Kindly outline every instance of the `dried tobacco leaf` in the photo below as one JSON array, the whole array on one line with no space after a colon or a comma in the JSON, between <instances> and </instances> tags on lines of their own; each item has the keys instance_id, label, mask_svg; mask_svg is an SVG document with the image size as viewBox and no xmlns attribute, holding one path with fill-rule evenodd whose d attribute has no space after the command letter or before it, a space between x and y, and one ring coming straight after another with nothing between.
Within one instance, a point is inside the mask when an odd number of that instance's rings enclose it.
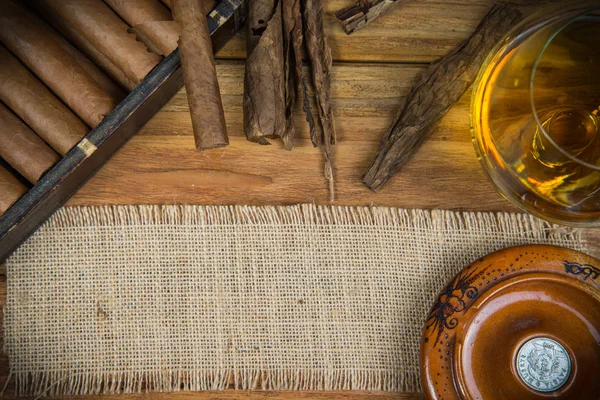
<instances>
[{"instance_id":1,"label":"dried tobacco leaf","mask_svg":"<svg viewBox=\"0 0 600 400\"><path fill-rule=\"evenodd\" d=\"M482 63L494 46L506 33L513 26L521 19L521 13L510 5L496 4L489 12L469 39L458 48L429 67L418 79L394 123L381 141L375 158L363 178L363 182L374 191L378 191L383 185L413 154L429 136L435 125L458 100L474 81Z\"/></svg>"},{"instance_id":2,"label":"dried tobacco leaf","mask_svg":"<svg viewBox=\"0 0 600 400\"><path fill-rule=\"evenodd\" d=\"M336 136L330 101L331 96L330 89L332 58L330 49L326 42L323 20L323 5L322 0L305 0L303 4L304 32L305 44L311 65L313 82L316 95L316 100L320 124L322 129L321 139L316 139L316 134L311 130L311 138L314 144L320 142L325 160L325 176L328 180L330 185L330 199L334 202L334 180L332 162L331 145L335 144Z\"/></svg>"},{"instance_id":3,"label":"dried tobacco leaf","mask_svg":"<svg viewBox=\"0 0 600 400\"><path fill-rule=\"evenodd\" d=\"M246 136L248 140L264 145L270 144L266 138L282 138L284 142L288 142L286 126L286 106L284 62L282 9L280 0L252 0L249 4L247 42L248 57L246 63L244 82L244 127Z\"/></svg>"},{"instance_id":4,"label":"dried tobacco leaf","mask_svg":"<svg viewBox=\"0 0 600 400\"><path fill-rule=\"evenodd\" d=\"M293 114L296 97L300 87L302 87L304 97L307 98L306 85L303 79L302 70L302 45L303 41L302 30L302 16L300 4L300 0L282 0L283 31L284 69L285 83L284 87L285 91L285 105L286 133L283 138L284 146L287 150L293 149L293 140L295 133Z\"/></svg>"},{"instance_id":5,"label":"dried tobacco leaf","mask_svg":"<svg viewBox=\"0 0 600 400\"><path fill-rule=\"evenodd\" d=\"M395 8L395 7L407 2L407 0L361 0L354 5L343 9L335 13L335 17L341 24L347 34L351 34L359 30L374 20Z\"/></svg>"}]
</instances>

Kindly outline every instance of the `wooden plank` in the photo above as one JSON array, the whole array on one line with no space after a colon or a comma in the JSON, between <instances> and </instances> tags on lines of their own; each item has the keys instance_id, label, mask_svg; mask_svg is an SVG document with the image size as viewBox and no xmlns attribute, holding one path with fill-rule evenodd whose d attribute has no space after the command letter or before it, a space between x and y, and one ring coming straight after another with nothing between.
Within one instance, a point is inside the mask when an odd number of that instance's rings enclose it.
<instances>
[{"instance_id":1,"label":"wooden plank","mask_svg":"<svg viewBox=\"0 0 600 400\"><path fill-rule=\"evenodd\" d=\"M491 6L493 0L413 0L376 20L366 28L350 36L346 35L341 26L335 21L334 12L353 4L357 0L328 0L324 2L326 35L328 35L333 57L336 61L399 62L430 62L448 53L467 39ZM245 34L240 32L216 55L221 58L232 59L241 59L246 57L245 48Z\"/></svg>"},{"instance_id":2,"label":"wooden plank","mask_svg":"<svg viewBox=\"0 0 600 400\"><path fill-rule=\"evenodd\" d=\"M119 399L128 400L234 400L244 399L249 400L282 400L305 399L334 400L358 400L367 398L377 400L425 400L424 395L416 393L361 392L345 391L332 391L326 392L322 391L304 392L283 391L279 392L245 391L226 390L218 392L185 392L163 393L148 393L124 395L106 395L80 396L70 396L58 397L62 400L115 400ZM4 396L7 398L13 397L13 391L7 391Z\"/></svg>"},{"instance_id":3,"label":"wooden plank","mask_svg":"<svg viewBox=\"0 0 600 400\"><path fill-rule=\"evenodd\" d=\"M192 129L184 89L180 92L87 183L69 201L68 205L135 204L275 204L312 203L327 204L329 200L320 151L312 147L308 139L308 126L298 109L296 119L298 134L297 147L291 152L284 151L281 144L274 141L272 146L262 146L246 141L242 127L243 65L238 62L220 62L218 68L231 145L214 151L197 152L193 144ZM415 77L423 69L422 65L364 64L340 64L333 68L333 104L339 141L334 150L337 204L365 206L371 204L413 208L437 208L516 211L516 209L501 197L484 175L471 144L468 121L469 94L465 96L440 124L432 137L405 168L377 195L362 184L360 178L374 155L380 138L386 131Z\"/></svg>"}]
</instances>

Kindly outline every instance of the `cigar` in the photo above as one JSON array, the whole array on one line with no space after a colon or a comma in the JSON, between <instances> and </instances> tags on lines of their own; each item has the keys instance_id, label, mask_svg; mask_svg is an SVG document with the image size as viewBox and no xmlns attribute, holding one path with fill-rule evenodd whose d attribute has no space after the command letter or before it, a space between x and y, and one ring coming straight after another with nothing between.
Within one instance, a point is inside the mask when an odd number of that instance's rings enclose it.
<instances>
[{"instance_id":1,"label":"cigar","mask_svg":"<svg viewBox=\"0 0 600 400\"><path fill-rule=\"evenodd\" d=\"M88 133L89 128L59 100L17 59L4 47L0 44L0 100L17 115L55 150L63 156Z\"/></svg>"},{"instance_id":2,"label":"cigar","mask_svg":"<svg viewBox=\"0 0 600 400\"><path fill-rule=\"evenodd\" d=\"M59 33L60 31L56 26L54 27L57 31L50 29L52 33L52 38L58 42L64 50L68 52L87 73L104 89L117 101L121 101L126 95L125 91L117 83L117 81L112 79L101 69L84 54L73 46L78 44L75 42L70 43ZM35 0L25 0L25 2L31 6L44 18L45 16L40 11L41 5ZM47 19L45 21L53 25L51 20Z\"/></svg>"},{"instance_id":3,"label":"cigar","mask_svg":"<svg viewBox=\"0 0 600 400\"><path fill-rule=\"evenodd\" d=\"M148 51L146 47L135 39L135 35L128 33L128 25L119 18L104 2L96 0L40 0L39 2L56 13L63 21L82 36L101 53L126 74L128 78L137 85L144 79L147 75L163 58Z\"/></svg>"},{"instance_id":4,"label":"cigar","mask_svg":"<svg viewBox=\"0 0 600 400\"><path fill-rule=\"evenodd\" d=\"M112 79L101 69L85 55L68 42L65 38L56 32L56 39L63 49L70 53L80 66L107 92L117 101L120 102L126 97L126 93L121 86Z\"/></svg>"},{"instance_id":5,"label":"cigar","mask_svg":"<svg viewBox=\"0 0 600 400\"><path fill-rule=\"evenodd\" d=\"M12 0L0 0L0 41L73 111L91 127L95 127L119 102L100 86L54 38L56 34L52 29L38 17L29 11L22 5Z\"/></svg>"},{"instance_id":6,"label":"cigar","mask_svg":"<svg viewBox=\"0 0 600 400\"><path fill-rule=\"evenodd\" d=\"M222 147L229 144L226 128L223 108L217 78L211 41L207 23L206 16L211 9L211 1L199 0L173 0L173 18L182 26L182 31L179 41L179 48L185 84L191 116L196 146L197 150L204 150Z\"/></svg>"},{"instance_id":7,"label":"cigar","mask_svg":"<svg viewBox=\"0 0 600 400\"><path fill-rule=\"evenodd\" d=\"M0 157L7 162L17 171L30 182L34 184L60 159L59 155L55 152L23 122L7 108L4 104L0 103Z\"/></svg>"},{"instance_id":8,"label":"cigar","mask_svg":"<svg viewBox=\"0 0 600 400\"><path fill-rule=\"evenodd\" d=\"M23 183L1 164L0 165L0 217L23 195L27 192L28 188Z\"/></svg>"},{"instance_id":9,"label":"cigar","mask_svg":"<svg viewBox=\"0 0 600 400\"><path fill-rule=\"evenodd\" d=\"M158 0L104 0L112 9L118 15L131 26L129 31L135 33L138 39L144 43L150 49L157 54L166 56L176 49L181 29L177 23L173 21L170 10L166 7Z\"/></svg>"},{"instance_id":10,"label":"cigar","mask_svg":"<svg viewBox=\"0 0 600 400\"><path fill-rule=\"evenodd\" d=\"M127 77L125 73L111 61L106 57L81 35L61 18L53 10L37 0L28 0L28 3L35 7L38 13L70 42L85 54L96 65L121 87L129 92L133 90L137 85Z\"/></svg>"}]
</instances>

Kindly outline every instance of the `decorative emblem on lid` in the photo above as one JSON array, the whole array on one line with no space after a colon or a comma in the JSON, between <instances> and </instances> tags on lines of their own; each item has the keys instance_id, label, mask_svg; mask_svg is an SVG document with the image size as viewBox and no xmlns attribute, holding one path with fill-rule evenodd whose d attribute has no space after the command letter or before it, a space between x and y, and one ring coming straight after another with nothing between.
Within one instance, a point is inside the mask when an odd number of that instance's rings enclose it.
<instances>
[{"instance_id":1,"label":"decorative emblem on lid","mask_svg":"<svg viewBox=\"0 0 600 400\"><path fill-rule=\"evenodd\" d=\"M569 355L563 346L554 340L549 338L540 337L529 340L519 349L516 361L516 368L519 377L526 385L535 390L541 392L552 392L561 388L569 378L571 370L571 360Z\"/></svg>"}]
</instances>

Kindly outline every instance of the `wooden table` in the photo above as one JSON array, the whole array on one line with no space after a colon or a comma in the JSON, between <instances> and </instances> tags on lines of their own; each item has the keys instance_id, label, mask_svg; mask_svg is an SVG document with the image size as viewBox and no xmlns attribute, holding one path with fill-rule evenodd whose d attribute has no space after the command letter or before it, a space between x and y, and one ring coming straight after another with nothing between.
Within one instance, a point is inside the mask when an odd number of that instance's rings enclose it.
<instances>
[{"instance_id":1,"label":"wooden table","mask_svg":"<svg viewBox=\"0 0 600 400\"><path fill-rule=\"evenodd\" d=\"M469 92L440 122L431 137L408 164L375 195L361 183L361 177L374 156L379 140L388 128L409 90L415 77L431 62L448 53L466 39L489 9L493 0L422 0L410 2L350 37L333 20L333 12L351 4L354 0L328 0L325 7L327 30L334 59L332 79L333 108L339 141L333 152L337 205L380 205L411 208L439 208L484 211L519 211L498 194L486 177L475 155L469 131ZM323 163L320 151L313 148L308 137L308 127L299 109L296 113L297 140L295 149L289 153L275 140L271 146L262 146L248 142L244 137L242 121L242 105L245 38L240 32L218 55L218 73L231 145L227 148L204 152L195 151L186 96L183 89L72 197L67 205L140 204L265 204L329 203L328 185L323 176ZM254 398L283 399L304 398L353 399L369 395L379 399L423 399L421 394L341 392L238 392L230 390L222 392L160 394L156 393L126 396L131 399L215 399ZM0 359L1 385L8 377L8 359ZM1 269L0 298L3 305L6 293L5 272ZM10 384L6 395L11 396Z\"/></svg>"}]
</instances>

